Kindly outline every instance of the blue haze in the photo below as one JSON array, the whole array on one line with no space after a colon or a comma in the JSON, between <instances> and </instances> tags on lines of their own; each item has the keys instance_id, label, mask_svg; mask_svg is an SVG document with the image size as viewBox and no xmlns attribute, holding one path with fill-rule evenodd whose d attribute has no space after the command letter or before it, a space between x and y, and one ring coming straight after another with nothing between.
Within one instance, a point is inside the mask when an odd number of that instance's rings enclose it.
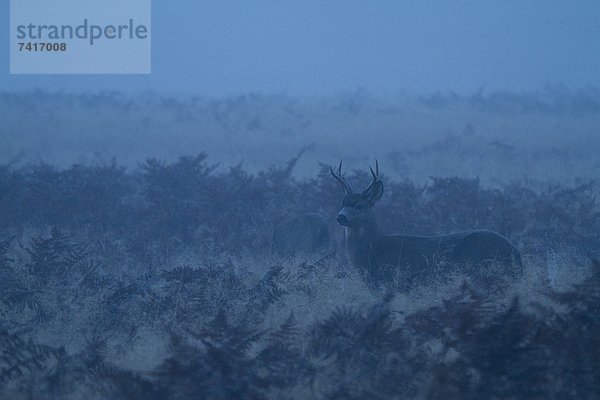
<instances>
[{"instance_id":1,"label":"blue haze","mask_svg":"<svg viewBox=\"0 0 600 400\"><path fill-rule=\"evenodd\" d=\"M74 91L122 90L128 92L182 93L218 97L250 92L319 95L364 88L374 93L394 94L401 90L422 94L440 91L468 94L481 90L535 91L548 85L575 88L600 85L600 1L514 1L492 2L470 1L382 1L378 2L350 1L186 1L170 2L154 0L153 5L153 73L148 76L12 76L8 74L8 29L2 28L0 42L0 90L44 89ZM9 1L5 0L0 5L3 26L8 27Z\"/></svg>"}]
</instances>

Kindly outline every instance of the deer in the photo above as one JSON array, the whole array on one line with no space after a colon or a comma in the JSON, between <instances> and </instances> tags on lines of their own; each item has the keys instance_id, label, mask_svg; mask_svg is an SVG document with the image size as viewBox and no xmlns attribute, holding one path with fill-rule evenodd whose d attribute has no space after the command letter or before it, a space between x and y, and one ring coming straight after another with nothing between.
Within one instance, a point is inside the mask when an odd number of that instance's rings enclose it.
<instances>
[{"instance_id":1,"label":"deer","mask_svg":"<svg viewBox=\"0 0 600 400\"><path fill-rule=\"evenodd\" d=\"M274 227L272 238L273 247L278 254L282 256L287 256L297 254L309 255L321 252L328 247L329 239L329 231L326 220L319 214L312 212L306 212L287 219Z\"/></svg>"},{"instance_id":2,"label":"deer","mask_svg":"<svg viewBox=\"0 0 600 400\"><path fill-rule=\"evenodd\" d=\"M351 263L362 271L371 282L396 282L401 279L408 283L435 279L443 272L462 272L482 276L486 273L496 276L516 277L522 271L521 258L518 250L508 239L497 233L489 230L475 230L432 236L385 235L379 231L374 210L375 203L383 197L384 183L379 177L379 165L376 159L375 171L369 166L372 180L362 192L354 193L348 179L342 176L342 160L340 162L336 173L331 165L330 172L343 188L344 196L341 202L341 209L337 215L336 222L345 228L346 238L346 247Z\"/></svg>"}]
</instances>

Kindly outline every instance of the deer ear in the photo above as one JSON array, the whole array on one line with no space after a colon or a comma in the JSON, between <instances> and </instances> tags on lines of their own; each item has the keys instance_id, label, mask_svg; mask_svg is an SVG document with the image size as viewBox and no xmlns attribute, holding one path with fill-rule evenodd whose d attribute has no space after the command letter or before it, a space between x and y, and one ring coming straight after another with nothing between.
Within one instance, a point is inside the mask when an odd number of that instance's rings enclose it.
<instances>
[{"instance_id":1,"label":"deer ear","mask_svg":"<svg viewBox=\"0 0 600 400\"><path fill-rule=\"evenodd\" d=\"M383 193L383 182L380 180L376 180L371 186L368 190L363 193L371 203L373 203L377 201L382 197Z\"/></svg>"}]
</instances>

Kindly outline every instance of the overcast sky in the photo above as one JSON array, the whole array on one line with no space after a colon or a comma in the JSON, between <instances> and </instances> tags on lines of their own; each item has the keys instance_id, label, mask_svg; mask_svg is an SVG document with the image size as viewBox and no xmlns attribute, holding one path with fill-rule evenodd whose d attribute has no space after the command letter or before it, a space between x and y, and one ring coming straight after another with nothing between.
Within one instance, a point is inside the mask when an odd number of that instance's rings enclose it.
<instances>
[{"instance_id":1,"label":"overcast sky","mask_svg":"<svg viewBox=\"0 0 600 400\"><path fill-rule=\"evenodd\" d=\"M128 76L9 75L8 44L8 0L0 0L2 23L0 90L41 89L74 91L123 90L134 93L149 90L165 93L181 93L208 96L226 96L250 92L319 95L350 91L360 87L375 93L394 94L401 90L421 95L439 90L468 94L480 90L536 91L547 85L563 85L570 88L593 86L600 87L600 1L555 1L348 1L306 0L300 1L154 0L152 28L152 75Z\"/></svg>"}]
</instances>

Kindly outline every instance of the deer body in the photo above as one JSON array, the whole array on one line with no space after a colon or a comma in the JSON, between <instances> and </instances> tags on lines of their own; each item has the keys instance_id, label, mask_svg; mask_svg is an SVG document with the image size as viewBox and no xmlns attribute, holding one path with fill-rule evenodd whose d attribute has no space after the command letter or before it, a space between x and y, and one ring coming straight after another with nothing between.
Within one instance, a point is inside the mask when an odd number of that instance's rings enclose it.
<instances>
[{"instance_id":1,"label":"deer body","mask_svg":"<svg viewBox=\"0 0 600 400\"><path fill-rule=\"evenodd\" d=\"M470 231L434 236L413 236L401 235L387 236L375 231L359 231L347 229L347 247L352 263L364 271L373 279L379 281L386 281L394 279L400 273L404 279L412 281L423 281L445 271L439 269L443 267L446 272L457 271L454 267L458 267L465 271L475 268L484 268L488 265L496 264L509 267L504 271L512 276L519 272L514 269L520 266L520 256L515 247L505 238L495 232L483 230Z\"/></svg>"},{"instance_id":2,"label":"deer body","mask_svg":"<svg viewBox=\"0 0 600 400\"><path fill-rule=\"evenodd\" d=\"M326 222L323 217L316 213L302 213L281 223L274 228L272 238L274 248L278 254L286 256L293 254L299 253L307 255L316 253L326 248L329 242L329 230Z\"/></svg>"},{"instance_id":3,"label":"deer body","mask_svg":"<svg viewBox=\"0 0 600 400\"><path fill-rule=\"evenodd\" d=\"M349 184L341 175L341 162L337 175L331 170L332 174L343 186L346 194L342 201L342 208L335 221L345 227L347 249L352 263L366 273L374 281L388 281L399 278L411 281L416 280L420 281L435 277L447 271L460 271L477 274L480 269L495 266L499 267L498 274L506 276L515 276L521 271L521 264L519 252L511 242L499 234L488 230L477 230L434 236L386 236L379 231L373 209L375 202L380 199L383 193L383 182L378 179L378 164L376 173L371 169L374 181L361 193L353 193Z\"/></svg>"}]
</instances>

